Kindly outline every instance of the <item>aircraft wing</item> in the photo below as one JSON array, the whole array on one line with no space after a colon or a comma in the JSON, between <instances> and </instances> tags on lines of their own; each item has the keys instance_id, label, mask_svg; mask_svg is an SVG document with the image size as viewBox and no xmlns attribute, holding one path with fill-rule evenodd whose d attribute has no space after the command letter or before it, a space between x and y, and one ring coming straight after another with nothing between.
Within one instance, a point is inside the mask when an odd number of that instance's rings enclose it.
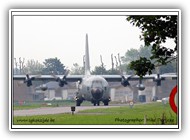
<instances>
[{"instance_id":1,"label":"aircraft wing","mask_svg":"<svg viewBox=\"0 0 190 140\"><path fill-rule=\"evenodd\" d=\"M177 75L174 73L167 73L165 74L159 75L159 77L158 76L157 74L145 75L143 78L143 80L149 79L156 80L154 79L161 78L162 80L167 79L177 79ZM104 78L109 82L121 82L122 78L122 76L120 75L100 75ZM50 75L30 75L30 77L34 77L36 81L37 80L46 80L48 81L55 80L55 77L54 77ZM67 81L70 82L74 82L82 80L82 78L85 76L83 75L68 75L66 78ZM129 75L123 75L124 78L130 81L132 81L139 80L139 76L133 75L135 76ZM14 75L13 78L13 80L25 80L26 78L26 76L24 75ZM62 78L65 75L56 75L56 77Z\"/></svg>"},{"instance_id":2,"label":"aircraft wing","mask_svg":"<svg viewBox=\"0 0 190 140\"><path fill-rule=\"evenodd\" d=\"M121 82L123 78L127 79L128 81L132 81L139 80L139 76L134 75L136 76L128 75L123 75L123 77L120 75L101 75L109 82ZM154 80L157 76L156 74L151 74L153 75L147 75L142 78L144 79L150 79Z\"/></svg>"},{"instance_id":3,"label":"aircraft wing","mask_svg":"<svg viewBox=\"0 0 190 140\"><path fill-rule=\"evenodd\" d=\"M119 75L102 75L102 77L103 77L109 82L121 82L123 80L132 81L136 81L140 79L140 77L136 75L132 76L133 75L121 75L123 76ZM158 75L160 74L155 74L147 75L143 76L143 79L141 80L150 80L152 79L154 81L159 80L163 80L167 79L176 80L177 78L177 77L176 73L165 73L167 74Z\"/></svg>"},{"instance_id":4,"label":"aircraft wing","mask_svg":"<svg viewBox=\"0 0 190 140\"><path fill-rule=\"evenodd\" d=\"M30 78L34 77L36 82L36 80L43 81L43 80L48 81L55 81L57 77L58 78L59 76L59 78L63 78L64 75L56 75L56 78L52 76L50 75L30 75ZM82 80L83 76L84 75L68 75L66 78L67 81L70 82L76 82ZM14 75L13 78L13 80L26 80L26 75Z\"/></svg>"},{"instance_id":5,"label":"aircraft wing","mask_svg":"<svg viewBox=\"0 0 190 140\"><path fill-rule=\"evenodd\" d=\"M177 74L175 73L168 73L160 75L161 79L169 79L176 80L177 78Z\"/></svg>"}]
</instances>

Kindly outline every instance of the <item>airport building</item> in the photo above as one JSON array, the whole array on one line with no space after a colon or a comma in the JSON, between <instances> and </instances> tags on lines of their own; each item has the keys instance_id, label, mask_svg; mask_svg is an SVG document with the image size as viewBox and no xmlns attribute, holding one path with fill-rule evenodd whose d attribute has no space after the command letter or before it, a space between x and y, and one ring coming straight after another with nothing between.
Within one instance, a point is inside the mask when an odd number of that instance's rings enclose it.
<instances>
[{"instance_id":1,"label":"airport building","mask_svg":"<svg viewBox=\"0 0 190 140\"><path fill-rule=\"evenodd\" d=\"M110 89L110 95L112 102L123 103L130 101L141 102L150 102L154 100L161 99L169 96L172 89L177 83L176 82L178 81L174 80L165 80L161 82L161 86L156 86L156 83L151 80L144 80L143 83L145 86L145 90L141 91L140 92L136 86L138 83L138 81L130 81L132 88L127 87L123 87L119 82L115 82L109 83L111 88ZM57 82L50 82L46 83L47 89L46 91L42 91L40 88L39 84L35 86L28 87L24 84L18 84L18 81L12 81L14 82L13 87L13 98L14 102L21 103L25 101L30 101L28 102L36 101L67 100L74 100L76 92L77 92L76 85L76 83L69 84L69 86L67 85L62 88L59 87Z\"/></svg>"}]
</instances>

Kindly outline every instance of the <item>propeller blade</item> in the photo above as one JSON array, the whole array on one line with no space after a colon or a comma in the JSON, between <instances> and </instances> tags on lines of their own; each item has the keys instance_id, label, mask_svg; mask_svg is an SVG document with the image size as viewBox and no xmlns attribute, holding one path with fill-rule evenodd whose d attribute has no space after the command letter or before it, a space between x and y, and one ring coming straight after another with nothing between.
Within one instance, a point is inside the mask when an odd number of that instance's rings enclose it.
<instances>
[{"instance_id":1,"label":"propeller blade","mask_svg":"<svg viewBox=\"0 0 190 140\"><path fill-rule=\"evenodd\" d=\"M30 78L29 74L26 74L26 79L24 80L24 84L25 82L28 87L32 86L32 81L35 80L35 77L32 77Z\"/></svg>"},{"instance_id":2,"label":"propeller blade","mask_svg":"<svg viewBox=\"0 0 190 140\"><path fill-rule=\"evenodd\" d=\"M68 76L68 75L70 71L69 69L66 69L64 76Z\"/></svg>"},{"instance_id":3,"label":"propeller blade","mask_svg":"<svg viewBox=\"0 0 190 140\"><path fill-rule=\"evenodd\" d=\"M52 76L56 79L60 77L57 77L53 71L52 72L51 76Z\"/></svg>"},{"instance_id":4,"label":"propeller blade","mask_svg":"<svg viewBox=\"0 0 190 140\"><path fill-rule=\"evenodd\" d=\"M127 77L127 80L124 75L121 76L122 78L121 84L125 87L128 86L130 86L130 84Z\"/></svg>"},{"instance_id":5,"label":"propeller blade","mask_svg":"<svg viewBox=\"0 0 190 140\"><path fill-rule=\"evenodd\" d=\"M64 87L63 86L68 84L66 78L68 75L70 71L71 70L66 69L65 73L64 74L63 78L61 78L57 76L52 72L52 76L55 78L56 82L58 82L60 87Z\"/></svg>"}]
</instances>

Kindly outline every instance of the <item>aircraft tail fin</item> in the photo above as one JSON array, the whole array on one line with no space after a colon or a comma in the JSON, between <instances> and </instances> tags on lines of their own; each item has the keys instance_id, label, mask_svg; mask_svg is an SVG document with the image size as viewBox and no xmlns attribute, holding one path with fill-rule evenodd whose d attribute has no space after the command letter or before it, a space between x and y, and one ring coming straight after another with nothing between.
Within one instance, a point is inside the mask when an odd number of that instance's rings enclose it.
<instances>
[{"instance_id":1,"label":"aircraft tail fin","mask_svg":"<svg viewBox=\"0 0 190 140\"><path fill-rule=\"evenodd\" d=\"M90 75L90 65L89 54L88 41L88 34L86 34L86 40L85 53L85 75Z\"/></svg>"}]
</instances>

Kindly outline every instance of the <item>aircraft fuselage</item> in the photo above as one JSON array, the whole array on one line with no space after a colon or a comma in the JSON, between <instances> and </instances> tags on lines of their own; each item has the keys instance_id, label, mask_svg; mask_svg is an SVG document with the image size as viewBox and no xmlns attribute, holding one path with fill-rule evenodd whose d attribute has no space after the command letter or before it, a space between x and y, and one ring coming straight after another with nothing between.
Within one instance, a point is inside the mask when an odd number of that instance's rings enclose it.
<instances>
[{"instance_id":1,"label":"aircraft fuselage","mask_svg":"<svg viewBox=\"0 0 190 140\"><path fill-rule=\"evenodd\" d=\"M78 86L78 91L76 95L76 105L79 107L83 100L91 101L94 105L99 105L100 101L101 101L105 104L103 105L108 105L108 103L110 100L110 91L108 83L103 77L99 76L91 75L87 75L89 76L85 76L82 81Z\"/></svg>"}]
</instances>

